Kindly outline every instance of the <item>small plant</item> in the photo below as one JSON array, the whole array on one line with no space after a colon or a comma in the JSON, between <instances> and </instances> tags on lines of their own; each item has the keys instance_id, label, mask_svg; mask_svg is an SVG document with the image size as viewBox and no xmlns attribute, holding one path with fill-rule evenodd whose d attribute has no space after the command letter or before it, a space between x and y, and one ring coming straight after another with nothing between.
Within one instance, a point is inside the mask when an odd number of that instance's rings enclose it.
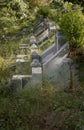
<instances>
[{"instance_id":1,"label":"small plant","mask_svg":"<svg viewBox=\"0 0 84 130\"><path fill-rule=\"evenodd\" d=\"M44 16L44 18L48 17L48 16L50 13L50 7L48 6L41 6L38 11L39 14Z\"/></svg>"}]
</instances>

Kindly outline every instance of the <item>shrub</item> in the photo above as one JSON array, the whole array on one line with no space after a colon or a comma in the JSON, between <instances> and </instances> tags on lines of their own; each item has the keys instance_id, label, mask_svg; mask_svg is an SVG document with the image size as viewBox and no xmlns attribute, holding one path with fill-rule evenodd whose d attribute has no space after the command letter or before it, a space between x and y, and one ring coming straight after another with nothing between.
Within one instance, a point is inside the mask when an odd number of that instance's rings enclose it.
<instances>
[{"instance_id":1,"label":"shrub","mask_svg":"<svg viewBox=\"0 0 84 130\"><path fill-rule=\"evenodd\" d=\"M61 16L60 25L61 29L65 35L66 39L69 41L70 45L70 49L73 49L71 48L82 46L80 45L84 44L84 15L83 15L81 10L78 9L72 10L72 9L68 11L70 12L66 12Z\"/></svg>"},{"instance_id":2,"label":"shrub","mask_svg":"<svg viewBox=\"0 0 84 130\"><path fill-rule=\"evenodd\" d=\"M1 57L0 58L0 83L4 83L4 81L8 79L10 77L10 73L9 72L8 67L10 63L9 61L4 59Z\"/></svg>"},{"instance_id":3,"label":"shrub","mask_svg":"<svg viewBox=\"0 0 84 130\"><path fill-rule=\"evenodd\" d=\"M48 17L48 16L50 13L50 7L48 6L43 6L39 8L38 14L45 16L43 17Z\"/></svg>"}]
</instances>

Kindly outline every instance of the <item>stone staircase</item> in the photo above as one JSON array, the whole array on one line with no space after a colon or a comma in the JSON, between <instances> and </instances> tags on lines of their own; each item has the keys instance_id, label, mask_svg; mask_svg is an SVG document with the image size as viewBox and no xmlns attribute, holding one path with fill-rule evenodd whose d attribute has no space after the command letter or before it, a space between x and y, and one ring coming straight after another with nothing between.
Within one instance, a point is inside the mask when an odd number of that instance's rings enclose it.
<instances>
[{"instance_id":1,"label":"stone staircase","mask_svg":"<svg viewBox=\"0 0 84 130\"><path fill-rule=\"evenodd\" d=\"M53 73L54 69L56 70L56 67L53 67L52 65L54 64L55 65L57 61L58 63L59 58L66 58L66 57L68 53L69 46L68 43L64 42L63 37L63 35L57 31L57 33L52 35L56 35L56 41L50 46L40 55L37 53L39 52L35 50L39 47L36 48L37 44L40 45L42 45L46 38L47 41L50 33L49 27L45 27L45 25L47 25L42 22L44 21L40 22L36 29L35 34L36 38L33 36L30 37L30 42L31 53L30 60L25 60L24 58L26 54L27 57L27 50L25 49L29 49L27 45L21 45L19 46L20 52L22 48L23 49L25 53L25 54L20 55L20 57L19 59L17 55L16 64L16 68L18 72L18 74L13 76L12 79L12 84L14 87L17 86L16 88L17 91L25 87L32 86L37 86L38 84L42 84L42 79L44 75L46 76L50 78L50 73ZM30 69L31 71L29 75L28 73L28 65L30 62ZM51 71L48 76L47 75L47 73L48 69L52 70ZM52 27L51 30L56 28L54 27ZM43 25L43 30L39 30L42 28ZM50 65L52 68L51 67L49 68ZM60 39L61 37L61 41ZM54 77L53 75L52 77Z\"/></svg>"},{"instance_id":2,"label":"stone staircase","mask_svg":"<svg viewBox=\"0 0 84 130\"><path fill-rule=\"evenodd\" d=\"M42 58L42 62L43 64L46 60L47 61L48 58L49 60L51 56L53 56L56 52L55 53L56 48L55 50L56 46L55 43L53 44L44 51L41 56ZM50 57L49 57L49 56L50 56Z\"/></svg>"},{"instance_id":3,"label":"stone staircase","mask_svg":"<svg viewBox=\"0 0 84 130\"><path fill-rule=\"evenodd\" d=\"M57 53L52 52L45 56L42 60L43 65L45 65L52 61L54 58L59 56L60 57L61 57L68 54L69 46L69 44L67 43L65 44L61 47L62 48L57 51L55 52ZM55 48L54 45L53 47ZM50 51L50 50L49 49L49 51Z\"/></svg>"}]
</instances>

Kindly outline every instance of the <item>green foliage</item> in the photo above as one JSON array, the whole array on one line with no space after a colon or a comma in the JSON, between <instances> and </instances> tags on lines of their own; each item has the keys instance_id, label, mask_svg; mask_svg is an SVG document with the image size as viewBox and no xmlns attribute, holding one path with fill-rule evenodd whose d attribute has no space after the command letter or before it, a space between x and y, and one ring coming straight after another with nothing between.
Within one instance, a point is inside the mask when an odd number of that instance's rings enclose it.
<instances>
[{"instance_id":1,"label":"green foliage","mask_svg":"<svg viewBox=\"0 0 84 130\"><path fill-rule=\"evenodd\" d=\"M10 129L19 130L26 130L24 129L31 130L29 129L36 130L44 130L46 127L46 123L48 124L47 127L49 130L53 130L55 128L66 130L81 130L84 126L84 115L83 117L84 112L84 108L83 103L84 95L83 91L79 91L79 92L73 94L69 94L65 93L61 90L51 86L47 81L43 81L46 82L43 86L32 88L33 87L24 89L21 93L17 94L9 94L9 96L5 95L1 96L2 95L0 92L0 129L3 130L12 130Z\"/></svg>"},{"instance_id":2,"label":"green foliage","mask_svg":"<svg viewBox=\"0 0 84 130\"><path fill-rule=\"evenodd\" d=\"M68 12L72 10L73 8L73 4L70 2L65 2L62 9L62 12ZM79 6L78 5L78 7L79 7Z\"/></svg>"},{"instance_id":3,"label":"green foliage","mask_svg":"<svg viewBox=\"0 0 84 130\"><path fill-rule=\"evenodd\" d=\"M38 14L45 16L43 17L48 17L50 13L50 7L48 6L41 6L38 11Z\"/></svg>"},{"instance_id":4,"label":"green foliage","mask_svg":"<svg viewBox=\"0 0 84 130\"><path fill-rule=\"evenodd\" d=\"M11 41L8 43L1 44L0 49L0 56L6 59L6 58L10 58L11 56L15 56L17 54L18 50L18 43L19 45L18 41L18 39L15 44L15 41Z\"/></svg>"},{"instance_id":5,"label":"green foliage","mask_svg":"<svg viewBox=\"0 0 84 130\"><path fill-rule=\"evenodd\" d=\"M64 2L69 1L67 2L72 2L74 4L80 4L83 8L84 6L84 0L64 0Z\"/></svg>"},{"instance_id":6,"label":"green foliage","mask_svg":"<svg viewBox=\"0 0 84 130\"><path fill-rule=\"evenodd\" d=\"M32 13L29 6L29 3L27 1L21 0L14 0L10 1L11 0L7 1L4 1L4 3L7 3L3 6L2 7L0 13L0 33L1 37L3 35L7 35L7 34L18 30L25 26L28 26L30 22L34 20L35 16L33 11Z\"/></svg>"},{"instance_id":7,"label":"green foliage","mask_svg":"<svg viewBox=\"0 0 84 130\"><path fill-rule=\"evenodd\" d=\"M66 39L70 42L70 46L71 48L76 47L78 47L82 45L83 43L84 45L84 15L83 15L81 10L78 9L72 10L72 9L68 11L70 12L64 12L66 13L62 14L60 22L60 26L62 31L64 32Z\"/></svg>"},{"instance_id":8,"label":"green foliage","mask_svg":"<svg viewBox=\"0 0 84 130\"><path fill-rule=\"evenodd\" d=\"M0 83L9 78L7 77L10 77L10 73L9 72L8 67L10 63L9 60L6 60L1 57L0 58Z\"/></svg>"},{"instance_id":9,"label":"green foliage","mask_svg":"<svg viewBox=\"0 0 84 130\"><path fill-rule=\"evenodd\" d=\"M45 6L48 5L49 7L49 4L53 1L51 0L47 0L49 1L45 0L40 1L42 0L30 0L29 2L30 6L35 7Z\"/></svg>"},{"instance_id":10,"label":"green foliage","mask_svg":"<svg viewBox=\"0 0 84 130\"><path fill-rule=\"evenodd\" d=\"M52 7L55 8L59 8L63 6L64 2L63 0L53 0L51 4Z\"/></svg>"},{"instance_id":11,"label":"green foliage","mask_svg":"<svg viewBox=\"0 0 84 130\"><path fill-rule=\"evenodd\" d=\"M8 0L4 0L4 2L0 3L1 10L0 15L0 28L1 30L0 35L3 36L4 42L6 44L1 44L0 47L0 130L12 130L10 129L17 130L42 130L46 129L51 130L57 129L70 130L82 130L84 127L84 91L83 89L78 91L78 92L72 94L64 93L63 91L52 86L48 80L44 80L43 82L43 86L32 88L34 87L24 89L21 93L17 94L12 94L12 86L7 86L7 82L6 81L10 78L11 74L9 70L12 61L10 58L12 54L17 53L18 45L21 41L19 40L12 41L14 40L7 41L4 36L10 32L15 32L19 29L27 25L32 21L34 20L36 13L35 15L32 8L30 12L30 9L29 0L12 0L14 1ZM64 3L60 1L54 0L54 7L58 9L51 10L49 6L44 6L40 7L38 13L43 15L45 17L49 16L52 19L56 21L56 22L60 20L60 26L65 35L67 40L69 40L71 48L72 47L77 47L83 44L84 42L84 16L81 11L77 10L72 10L73 5L70 3ZM43 50L47 47L51 45L53 38L42 48ZM5 82L6 86L3 87L3 86Z\"/></svg>"}]
</instances>

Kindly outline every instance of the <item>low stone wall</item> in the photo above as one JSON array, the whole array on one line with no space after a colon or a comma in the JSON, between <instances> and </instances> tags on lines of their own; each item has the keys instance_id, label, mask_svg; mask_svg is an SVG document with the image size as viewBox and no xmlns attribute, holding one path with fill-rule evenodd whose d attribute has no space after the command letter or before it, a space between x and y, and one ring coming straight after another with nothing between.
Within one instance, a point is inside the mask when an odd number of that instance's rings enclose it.
<instances>
[{"instance_id":1,"label":"low stone wall","mask_svg":"<svg viewBox=\"0 0 84 130\"><path fill-rule=\"evenodd\" d=\"M37 52L32 52L31 58L32 56L31 61L31 65L29 66L30 61L27 61L23 59L17 59L16 62L16 69L18 73L18 75L14 75L12 78L11 83L11 85L15 90L17 92L21 91L21 89L26 87L35 86L42 84L42 67L40 61L41 63L40 58ZM31 70L31 74L29 75L28 76L28 71Z\"/></svg>"},{"instance_id":2,"label":"low stone wall","mask_svg":"<svg viewBox=\"0 0 84 130\"><path fill-rule=\"evenodd\" d=\"M30 87L34 87L42 84L42 68L33 68L32 74L30 75L15 75L13 76L11 81L11 85L14 89L17 93L18 92L22 90L23 88ZM35 69L37 70L34 70Z\"/></svg>"}]
</instances>

